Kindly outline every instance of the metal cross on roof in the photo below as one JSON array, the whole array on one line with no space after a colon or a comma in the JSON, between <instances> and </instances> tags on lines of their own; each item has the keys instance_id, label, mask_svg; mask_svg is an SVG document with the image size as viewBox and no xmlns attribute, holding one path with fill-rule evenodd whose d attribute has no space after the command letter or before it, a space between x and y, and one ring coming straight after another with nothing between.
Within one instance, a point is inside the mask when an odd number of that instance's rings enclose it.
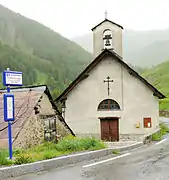
<instances>
[{"instance_id":1,"label":"metal cross on roof","mask_svg":"<svg viewBox=\"0 0 169 180\"><path fill-rule=\"evenodd\" d=\"M108 13L106 9L105 14L105 19L107 19L107 15Z\"/></svg>"},{"instance_id":2,"label":"metal cross on roof","mask_svg":"<svg viewBox=\"0 0 169 180\"><path fill-rule=\"evenodd\" d=\"M108 83L108 97L109 95L109 91L110 89L109 84L110 82L114 82L115 81L111 80L109 76L105 79L108 79L103 81Z\"/></svg>"}]
</instances>

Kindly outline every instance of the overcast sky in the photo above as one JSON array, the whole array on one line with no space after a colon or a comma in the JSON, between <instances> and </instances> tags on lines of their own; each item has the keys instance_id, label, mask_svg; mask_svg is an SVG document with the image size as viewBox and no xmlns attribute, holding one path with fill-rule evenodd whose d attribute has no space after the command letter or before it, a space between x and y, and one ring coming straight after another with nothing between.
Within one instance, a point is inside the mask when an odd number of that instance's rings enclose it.
<instances>
[{"instance_id":1,"label":"overcast sky","mask_svg":"<svg viewBox=\"0 0 169 180\"><path fill-rule=\"evenodd\" d=\"M112 20L128 29L141 30L160 29L164 29L169 28L169 0L0 0L0 4L1 4L25 16L35 20L49 27L63 35L69 38L80 35L90 32L91 28L104 19L104 13L106 9L108 12L108 19Z\"/></svg>"}]
</instances>

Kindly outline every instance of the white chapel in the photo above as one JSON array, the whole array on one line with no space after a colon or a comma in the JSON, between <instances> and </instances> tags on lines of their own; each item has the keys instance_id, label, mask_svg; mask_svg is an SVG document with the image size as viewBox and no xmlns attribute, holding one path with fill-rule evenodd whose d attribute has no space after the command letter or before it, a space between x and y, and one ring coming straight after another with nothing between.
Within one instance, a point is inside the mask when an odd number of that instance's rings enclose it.
<instances>
[{"instance_id":1,"label":"white chapel","mask_svg":"<svg viewBox=\"0 0 169 180\"><path fill-rule=\"evenodd\" d=\"M159 99L166 97L130 67L123 59L122 41L123 27L105 18L101 23L92 28L93 34L93 53L94 59L83 71L65 90L55 101L63 104L65 108L64 111L64 116L65 120L77 137L78 136L92 136L106 141L135 140L142 139L146 134L154 132L159 128Z\"/></svg>"}]
</instances>

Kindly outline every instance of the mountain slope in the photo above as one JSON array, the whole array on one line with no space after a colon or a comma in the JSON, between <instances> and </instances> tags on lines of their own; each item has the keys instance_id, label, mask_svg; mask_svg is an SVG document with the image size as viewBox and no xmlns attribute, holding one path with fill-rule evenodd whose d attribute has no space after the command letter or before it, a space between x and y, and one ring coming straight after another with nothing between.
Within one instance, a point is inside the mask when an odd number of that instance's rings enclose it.
<instances>
[{"instance_id":1,"label":"mountain slope","mask_svg":"<svg viewBox=\"0 0 169 180\"><path fill-rule=\"evenodd\" d=\"M91 52L92 54L93 50L93 38L92 33L87 33L89 34L85 34L81 36L77 36L72 38L72 40L78 44L89 52Z\"/></svg>"},{"instance_id":2,"label":"mountain slope","mask_svg":"<svg viewBox=\"0 0 169 180\"><path fill-rule=\"evenodd\" d=\"M0 70L1 72L8 67L13 70L23 71L24 75L24 84L27 85L29 84L46 83L50 86L52 90L56 88L62 90L70 83L86 64L88 64L92 57L91 54L86 51L81 47L72 41L65 38L59 34L44 26L36 22L11 11L8 9L0 5L0 63L1 67Z\"/></svg>"},{"instance_id":3,"label":"mountain slope","mask_svg":"<svg viewBox=\"0 0 169 180\"><path fill-rule=\"evenodd\" d=\"M158 64L168 59L169 59L169 53L168 49L169 45L169 29L165 30L151 31L142 31L124 30L123 35L123 55L125 60L130 64L145 67L150 67ZM88 33L90 34L85 34L85 35L72 38L74 41L90 52L92 52L92 33Z\"/></svg>"},{"instance_id":4,"label":"mountain slope","mask_svg":"<svg viewBox=\"0 0 169 180\"><path fill-rule=\"evenodd\" d=\"M165 61L167 62L164 62L144 72L142 75L144 77L153 85L168 98L165 99L160 101L160 109L164 110L165 109L169 110L169 97L168 99L169 95L169 70L168 72L169 66L169 61Z\"/></svg>"},{"instance_id":5,"label":"mountain slope","mask_svg":"<svg viewBox=\"0 0 169 180\"><path fill-rule=\"evenodd\" d=\"M135 65L138 66L147 67L151 67L159 64L169 59L169 53L168 49L169 45L169 40L165 40L161 41L155 42L151 44L146 46L140 50L136 51L131 53L132 57L130 58L128 54L125 56L128 56L128 59L126 58L130 63Z\"/></svg>"}]
</instances>

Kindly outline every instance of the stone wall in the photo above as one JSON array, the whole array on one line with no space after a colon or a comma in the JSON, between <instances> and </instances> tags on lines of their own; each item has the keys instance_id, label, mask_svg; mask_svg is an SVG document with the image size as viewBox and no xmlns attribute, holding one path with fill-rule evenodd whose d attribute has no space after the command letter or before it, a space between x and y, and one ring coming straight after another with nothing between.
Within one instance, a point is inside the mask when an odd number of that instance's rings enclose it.
<instances>
[{"instance_id":1,"label":"stone wall","mask_svg":"<svg viewBox=\"0 0 169 180\"><path fill-rule=\"evenodd\" d=\"M144 134L120 134L120 141L135 141L142 142L144 139Z\"/></svg>"},{"instance_id":2,"label":"stone wall","mask_svg":"<svg viewBox=\"0 0 169 180\"><path fill-rule=\"evenodd\" d=\"M16 138L13 143L13 146L16 148L29 148L36 145L40 144L43 140L44 142L44 136L45 120L49 120L52 118L56 119L56 135L58 140L67 135L71 134L70 132L59 119L48 98L46 94L43 94L43 95L35 106L35 109L33 106L32 109L32 113L30 117L31 118L28 118L26 122L23 126L20 132L18 132L18 136Z\"/></svg>"},{"instance_id":3,"label":"stone wall","mask_svg":"<svg viewBox=\"0 0 169 180\"><path fill-rule=\"evenodd\" d=\"M59 140L68 135L71 135L70 131L66 128L65 127L61 121L57 118L56 119L56 126L57 140Z\"/></svg>"},{"instance_id":4,"label":"stone wall","mask_svg":"<svg viewBox=\"0 0 169 180\"><path fill-rule=\"evenodd\" d=\"M163 117L169 117L169 111L165 110L161 110L159 113L160 116Z\"/></svg>"},{"instance_id":5,"label":"stone wall","mask_svg":"<svg viewBox=\"0 0 169 180\"><path fill-rule=\"evenodd\" d=\"M44 114L54 114L54 111L49 100L45 94L43 94L39 101L37 98L37 104L34 105L34 107L32 107L32 112L31 116L27 119L20 132L18 132L18 135L13 142L13 146L16 148L28 148L37 145L43 141L44 139L44 123L43 119L41 119L39 115Z\"/></svg>"},{"instance_id":6,"label":"stone wall","mask_svg":"<svg viewBox=\"0 0 169 180\"><path fill-rule=\"evenodd\" d=\"M40 105L41 109L40 107L40 116L43 116L43 119L46 115L46 117L50 115L54 115L53 118L56 118L56 133L57 139L62 139L63 137L71 134L69 130L64 125L60 120L56 114L56 113L51 104L47 96L45 94L41 100Z\"/></svg>"},{"instance_id":7,"label":"stone wall","mask_svg":"<svg viewBox=\"0 0 169 180\"><path fill-rule=\"evenodd\" d=\"M82 134L80 133L75 135L78 137L86 138L84 137L86 137L99 139L100 141L101 137L101 134L97 133L99 134L94 133L96 134L92 133L86 133Z\"/></svg>"},{"instance_id":8,"label":"stone wall","mask_svg":"<svg viewBox=\"0 0 169 180\"><path fill-rule=\"evenodd\" d=\"M44 138L44 128L42 119L40 119L38 115L32 115L26 122L22 129L19 133L18 136L13 143L13 146L16 148L29 148L38 144L42 142Z\"/></svg>"},{"instance_id":9,"label":"stone wall","mask_svg":"<svg viewBox=\"0 0 169 180\"><path fill-rule=\"evenodd\" d=\"M48 98L46 94L43 94L43 95L39 101L39 102L36 107L40 108L39 109L39 114L42 115L55 115L56 114L54 109L53 108L51 103Z\"/></svg>"}]
</instances>

